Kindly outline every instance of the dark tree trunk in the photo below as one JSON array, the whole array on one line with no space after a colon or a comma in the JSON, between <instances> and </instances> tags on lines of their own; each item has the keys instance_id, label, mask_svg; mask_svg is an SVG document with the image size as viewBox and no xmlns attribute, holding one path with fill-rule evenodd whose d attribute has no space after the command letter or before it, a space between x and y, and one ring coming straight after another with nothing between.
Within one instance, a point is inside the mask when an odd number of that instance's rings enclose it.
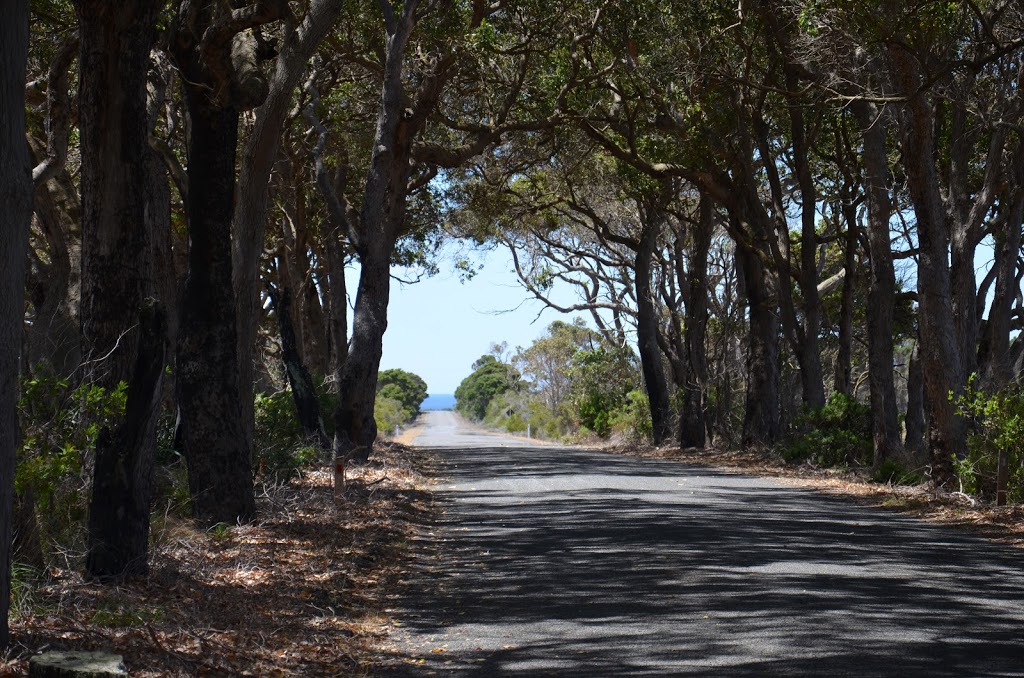
<instances>
[{"instance_id":1,"label":"dark tree trunk","mask_svg":"<svg viewBox=\"0 0 1024 678\"><path fill-rule=\"evenodd\" d=\"M336 456L350 456L358 461L367 459L377 434L377 428L373 415L379 366L382 354L382 339L387 327L387 310L390 294L390 266L389 255L363 256L348 354L339 386L339 407L335 414L336 433L334 446Z\"/></svg>"},{"instance_id":2,"label":"dark tree trunk","mask_svg":"<svg viewBox=\"0 0 1024 678\"><path fill-rule=\"evenodd\" d=\"M744 284L749 310L749 334L746 361L746 400L742 440L745 445L770 445L779 439L781 432L780 405L779 332L777 306L769 286L768 276L759 254L737 246L737 261Z\"/></svg>"},{"instance_id":3,"label":"dark tree trunk","mask_svg":"<svg viewBox=\"0 0 1024 678\"><path fill-rule=\"evenodd\" d=\"M651 214L645 225L634 260L637 307L637 345L652 418L652 438L655 445L660 444L672 435L671 406L661 353L658 343L658 311L653 294L651 274L652 261L658 233L658 216Z\"/></svg>"},{"instance_id":4,"label":"dark tree trunk","mask_svg":"<svg viewBox=\"0 0 1024 678\"><path fill-rule=\"evenodd\" d=\"M7 648L9 641L8 619L10 596L10 550L13 518L15 458L18 441L17 399L22 336L25 262L32 209L32 185L30 160L26 141L25 108L26 67L29 38L29 0L9 0L0 7L0 649Z\"/></svg>"},{"instance_id":5,"label":"dark tree trunk","mask_svg":"<svg viewBox=\"0 0 1024 678\"><path fill-rule=\"evenodd\" d=\"M93 367L93 380L109 389L130 379L136 356L138 318L143 299L151 293L152 263L149 253L150 235L146 219L149 168L148 121L146 103L146 85L150 49L155 37L155 20L161 4L153 0L135 0L125 3L108 0L77 0L76 5L80 34L79 127L81 131L82 259L82 288L81 321L85 353L93 360L104 358Z\"/></svg>"},{"instance_id":6,"label":"dark tree trunk","mask_svg":"<svg viewBox=\"0 0 1024 678\"><path fill-rule=\"evenodd\" d=\"M149 518L152 480L155 458L155 433L160 403L166 336L165 312L156 304L150 304L141 315L137 362L128 388L125 419L116 431L102 430L97 441L94 483L88 518L88 548L86 570L90 576L101 581L114 581L125 577L142 576L148 573Z\"/></svg>"},{"instance_id":7,"label":"dark tree trunk","mask_svg":"<svg viewBox=\"0 0 1024 678\"><path fill-rule=\"evenodd\" d=\"M994 294L985 331L986 337L987 355L982 371L987 387L997 390L1006 386L1013 377L1010 355L1010 334L1013 306L1018 289L1017 266L1022 237L1022 221L1024 217L1024 140L1020 140L1014 154L1012 170L1012 184L1015 188L1009 197L1007 212L1003 228L994 234L996 246L995 261L996 278Z\"/></svg>"},{"instance_id":8,"label":"dark tree trunk","mask_svg":"<svg viewBox=\"0 0 1024 678\"><path fill-rule=\"evenodd\" d=\"M686 376L683 388L682 419L680 425L680 443L682 447L702 448L706 445L705 400L707 376L707 361L705 344L708 318L708 256L715 225L714 220L714 203L707 197L702 195L699 207L699 217L691 236L692 240L688 272L689 289L687 296L685 331L686 361Z\"/></svg>"},{"instance_id":9,"label":"dark tree trunk","mask_svg":"<svg viewBox=\"0 0 1024 678\"><path fill-rule=\"evenodd\" d=\"M233 209L238 113L234 108L213 106L204 87L185 86L191 123L188 175L188 229L190 241L187 275L181 309L177 355L176 387L179 412L179 435L187 463L193 516L206 523L250 521L256 514L250 449L242 422L239 392L234 290L232 285L231 222Z\"/></svg>"},{"instance_id":10,"label":"dark tree trunk","mask_svg":"<svg viewBox=\"0 0 1024 678\"><path fill-rule=\"evenodd\" d=\"M922 461L926 455L925 436L926 421L925 400L925 377L920 356L920 343L918 340L909 358L907 385L908 392L907 407L905 418L905 432L904 447L908 454L912 456L915 461Z\"/></svg>"},{"instance_id":11,"label":"dark tree trunk","mask_svg":"<svg viewBox=\"0 0 1024 678\"><path fill-rule=\"evenodd\" d=\"M143 314L144 301L152 292L150 149L148 144L147 73L160 3L153 0L114 2L107 0L80 0L75 3L80 33L79 127L81 131L82 179L82 335L86 354L98 361L88 378L111 390L122 382L131 384L125 419L116 425L116 435L104 430L97 443L86 562L87 575L106 581L147 571L148 518L155 447L155 427L164 354L165 324Z\"/></svg>"},{"instance_id":12,"label":"dark tree trunk","mask_svg":"<svg viewBox=\"0 0 1024 678\"><path fill-rule=\"evenodd\" d=\"M889 59L902 92L909 97L905 110L902 159L906 170L909 193L917 221L920 253L918 269L919 321L922 366L927 376L925 386L931 433L929 437L934 482L942 485L952 477L952 458L966 450L966 425L949 396L962 394L965 383L952 301L953 293L949 263L950 229L942 198L935 161L935 128L933 110L926 94L919 91L922 78L918 61L902 47L892 45L889 49ZM974 305L968 311L973 315Z\"/></svg>"},{"instance_id":13,"label":"dark tree trunk","mask_svg":"<svg viewBox=\"0 0 1024 678\"><path fill-rule=\"evenodd\" d=\"M844 245L845 253L843 286L841 297L839 328L839 345L834 374L834 391L852 396L852 374L854 295L857 279L856 272L858 244L858 230L856 216L856 209L851 200L852 196L843 196L844 202L842 208L843 218L847 225L846 236Z\"/></svg>"},{"instance_id":14,"label":"dark tree trunk","mask_svg":"<svg viewBox=\"0 0 1024 678\"><path fill-rule=\"evenodd\" d=\"M307 439L315 439L324 448L328 445L313 381L301 358L291 314L291 289L284 286L280 292L272 292L272 299L278 320L282 345L282 358L298 415L299 422Z\"/></svg>"},{"instance_id":15,"label":"dark tree trunk","mask_svg":"<svg viewBox=\"0 0 1024 678\"><path fill-rule=\"evenodd\" d=\"M885 461L902 455L894 377L893 329L896 282L891 245L890 224L892 206L889 191L885 120L876 105L865 102L854 102L853 107L862 131L864 145L863 160L868 211L868 238L871 272L867 314L869 383L872 414L873 462L876 468ZM910 425L908 412L908 439Z\"/></svg>"},{"instance_id":16,"label":"dark tree trunk","mask_svg":"<svg viewBox=\"0 0 1024 678\"><path fill-rule=\"evenodd\" d=\"M435 78L429 78L422 85L430 89L417 92L415 110L407 108L410 101L403 84L403 62L406 45L415 25L417 0L405 0L400 15L389 13L385 18L387 52L373 148L365 183L364 197L356 245L361 267L348 355L339 385L339 404L335 414L336 432L334 442L334 456L366 461L377 435L377 427L373 417L377 380L390 295L390 260L405 223L412 144L424 124L426 115L436 104L442 84Z\"/></svg>"}]
</instances>

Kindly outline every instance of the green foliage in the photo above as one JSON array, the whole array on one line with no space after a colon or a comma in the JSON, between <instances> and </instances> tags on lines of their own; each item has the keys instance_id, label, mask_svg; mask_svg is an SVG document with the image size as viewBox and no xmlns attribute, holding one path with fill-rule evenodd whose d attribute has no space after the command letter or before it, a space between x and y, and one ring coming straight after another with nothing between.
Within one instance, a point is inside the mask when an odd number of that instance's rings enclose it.
<instances>
[{"instance_id":1,"label":"green foliage","mask_svg":"<svg viewBox=\"0 0 1024 678\"><path fill-rule=\"evenodd\" d=\"M510 365L500 361L492 355L485 355L473 363L473 372L460 383L455 392L457 411L471 420L480 421L486 417L489 405L495 397L510 390L517 388L520 378L518 371Z\"/></svg>"},{"instance_id":2,"label":"green foliage","mask_svg":"<svg viewBox=\"0 0 1024 678\"><path fill-rule=\"evenodd\" d=\"M801 414L796 420L793 433L782 450L783 458L790 462L807 461L826 466L862 466L870 464L873 451L871 435L871 415L869 406L859 402L853 397L838 392L832 394L823 408Z\"/></svg>"},{"instance_id":3,"label":"green foliage","mask_svg":"<svg viewBox=\"0 0 1024 678\"><path fill-rule=\"evenodd\" d=\"M599 347L593 350L581 350L574 355L569 373L572 384L572 389L568 400L580 424L601 437L606 437L611 433L613 421L616 411L627 406L627 397L637 384L635 358L627 349L610 349Z\"/></svg>"},{"instance_id":4,"label":"green foliage","mask_svg":"<svg viewBox=\"0 0 1024 678\"><path fill-rule=\"evenodd\" d=\"M101 430L113 426L118 418L123 416L126 398L126 385L122 382L113 392L92 384L85 384L72 388L67 380L49 376L23 379L19 407L20 423L23 433L15 482L18 492L33 489L41 512L49 512L60 491L62 483L72 477L79 477L83 470L83 461L92 453Z\"/></svg>"},{"instance_id":5,"label":"green foliage","mask_svg":"<svg viewBox=\"0 0 1024 678\"><path fill-rule=\"evenodd\" d=\"M123 416L126 398L126 387L123 383L111 391L92 384L72 385L66 380L48 374L22 379L21 397L18 404L19 422L23 436L17 452L16 489L20 494L31 490L34 495L41 541L45 545L60 544L63 550L71 552L80 551L84 546L84 527L87 514L88 489L97 439L104 430L110 431Z\"/></svg>"},{"instance_id":6,"label":"green foliage","mask_svg":"<svg viewBox=\"0 0 1024 678\"><path fill-rule=\"evenodd\" d=\"M622 435L629 441L639 443L650 441L653 433L653 427L648 396L642 389L634 389L627 394L625 404L613 413L611 420L612 431Z\"/></svg>"},{"instance_id":7,"label":"green foliage","mask_svg":"<svg viewBox=\"0 0 1024 678\"><path fill-rule=\"evenodd\" d=\"M1007 500L1014 503L1024 501L1024 385L1012 384L1003 389L990 393L978 389L976 375L972 375L964 395L954 399L960 413L973 419L976 425L969 436L967 455L953 459L954 470L959 479L964 492L987 498L995 497L997 464L1000 452L1006 454L1009 460L1009 476L1007 488Z\"/></svg>"},{"instance_id":8,"label":"green foliage","mask_svg":"<svg viewBox=\"0 0 1024 678\"><path fill-rule=\"evenodd\" d=\"M400 423L406 423L419 414L421 405L428 395L426 382L416 374L399 369L382 370L378 375L377 392L378 398L390 399L398 402L404 414L404 420Z\"/></svg>"},{"instance_id":9,"label":"green foliage","mask_svg":"<svg viewBox=\"0 0 1024 678\"><path fill-rule=\"evenodd\" d=\"M389 397L383 392L377 394L374 407L374 417L377 428L382 433L391 433L404 424L409 420L408 414L401 403L398 399Z\"/></svg>"},{"instance_id":10,"label":"green foliage","mask_svg":"<svg viewBox=\"0 0 1024 678\"><path fill-rule=\"evenodd\" d=\"M303 466L310 462L309 445L305 440L298 419L291 390L283 390L272 394L258 393L255 397L255 431L253 451L253 463L257 476L269 478L280 481L294 477ZM315 452L311 457L316 458Z\"/></svg>"},{"instance_id":11,"label":"green foliage","mask_svg":"<svg viewBox=\"0 0 1024 678\"><path fill-rule=\"evenodd\" d=\"M94 613L89 623L94 626L112 628L129 628L142 627L162 620L166 612L160 607L134 609L116 600L110 600L103 603Z\"/></svg>"}]
</instances>

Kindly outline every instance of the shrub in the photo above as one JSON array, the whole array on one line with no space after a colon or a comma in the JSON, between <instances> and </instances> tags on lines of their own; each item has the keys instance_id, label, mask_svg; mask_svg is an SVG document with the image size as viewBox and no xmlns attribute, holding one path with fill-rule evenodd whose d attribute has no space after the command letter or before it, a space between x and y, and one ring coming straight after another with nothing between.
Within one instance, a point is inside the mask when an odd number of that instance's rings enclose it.
<instances>
[{"instance_id":1,"label":"shrub","mask_svg":"<svg viewBox=\"0 0 1024 678\"><path fill-rule=\"evenodd\" d=\"M1009 475L1007 487L1007 500L1014 503L1024 501L1024 397L1024 385L1014 384L993 393L986 393L976 387L976 374L970 378L965 394L954 400L961 414L972 418L977 425L969 435L967 455L953 459L954 471L958 477L964 492L987 498L994 498L996 491L996 478L999 454L1006 454L1009 464Z\"/></svg>"},{"instance_id":2,"label":"shrub","mask_svg":"<svg viewBox=\"0 0 1024 678\"><path fill-rule=\"evenodd\" d=\"M622 435L632 442L645 442L651 440L653 429L648 396L642 389L635 389L627 394L625 404L612 413L611 426L613 431Z\"/></svg>"},{"instance_id":3,"label":"shrub","mask_svg":"<svg viewBox=\"0 0 1024 678\"><path fill-rule=\"evenodd\" d=\"M408 418L402 404L399 400L388 397L381 392L375 399L374 412L374 419L379 432L383 434L389 435L401 426L407 422Z\"/></svg>"},{"instance_id":4,"label":"shrub","mask_svg":"<svg viewBox=\"0 0 1024 678\"><path fill-rule=\"evenodd\" d=\"M871 415L869 406L861 403L851 396L837 392L830 396L825 406L817 410L804 412L796 420L793 433L782 449L784 460L791 462L808 460L824 466L861 466L870 464L873 451L871 435Z\"/></svg>"},{"instance_id":5,"label":"shrub","mask_svg":"<svg viewBox=\"0 0 1024 678\"><path fill-rule=\"evenodd\" d=\"M31 490L34 495L39 523L41 543L48 544L56 543L71 551L80 550L84 545L84 524L87 512L88 488L91 482L93 452L100 432L114 425L124 412L127 388L123 382L112 391L93 384L72 385L66 380L49 374L23 379L19 409L19 421L23 435L18 453L15 487L20 494Z\"/></svg>"}]
</instances>

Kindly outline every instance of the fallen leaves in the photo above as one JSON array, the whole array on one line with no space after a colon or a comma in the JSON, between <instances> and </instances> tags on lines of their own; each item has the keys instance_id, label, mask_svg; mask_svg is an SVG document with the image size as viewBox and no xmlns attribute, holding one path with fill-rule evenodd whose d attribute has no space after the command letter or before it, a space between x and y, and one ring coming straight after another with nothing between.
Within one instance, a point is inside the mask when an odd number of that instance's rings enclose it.
<instances>
[{"instance_id":1,"label":"fallen leaves","mask_svg":"<svg viewBox=\"0 0 1024 678\"><path fill-rule=\"evenodd\" d=\"M288 485L265 488L259 498L260 522L211 532L195 528L189 521L168 519L153 536L149 578L110 588L83 581L78 572L52 571L34 594L34 609L12 620L14 647L9 659L0 660L0 675L24 675L28 657L42 649L104 649L122 654L133 676L201 675L367 675L379 652L379 646L391 622L384 611L389 597L404 577L412 531L432 506L422 478L414 468L417 452L399 445L378 448L368 465L351 468L341 510L335 509L330 468L308 472Z\"/></svg>"}]
</instances>

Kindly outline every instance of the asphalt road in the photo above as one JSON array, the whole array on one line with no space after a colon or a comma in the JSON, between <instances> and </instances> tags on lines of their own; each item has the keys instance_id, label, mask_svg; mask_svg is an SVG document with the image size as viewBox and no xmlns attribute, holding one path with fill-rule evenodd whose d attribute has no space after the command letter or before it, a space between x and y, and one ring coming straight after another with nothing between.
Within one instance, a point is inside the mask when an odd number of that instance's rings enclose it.
<instances>
[{"instance_id":1,"label":"asphalt road","mask_svg":"<svg viewBox=\"0 0 1024 678\"><path fill-rule=\"evenodd\" d=\"M382 676L454 675L459 676L1012 676L1024 676L1024 552L992 544L957 531L765 480L667 462L525 443L470 431L446 415L431 415L416 444L439 445L441 521L423 532L417 565L405 593L394 602L396 661L378 672Z\"/></svg>"}]
</instances>

